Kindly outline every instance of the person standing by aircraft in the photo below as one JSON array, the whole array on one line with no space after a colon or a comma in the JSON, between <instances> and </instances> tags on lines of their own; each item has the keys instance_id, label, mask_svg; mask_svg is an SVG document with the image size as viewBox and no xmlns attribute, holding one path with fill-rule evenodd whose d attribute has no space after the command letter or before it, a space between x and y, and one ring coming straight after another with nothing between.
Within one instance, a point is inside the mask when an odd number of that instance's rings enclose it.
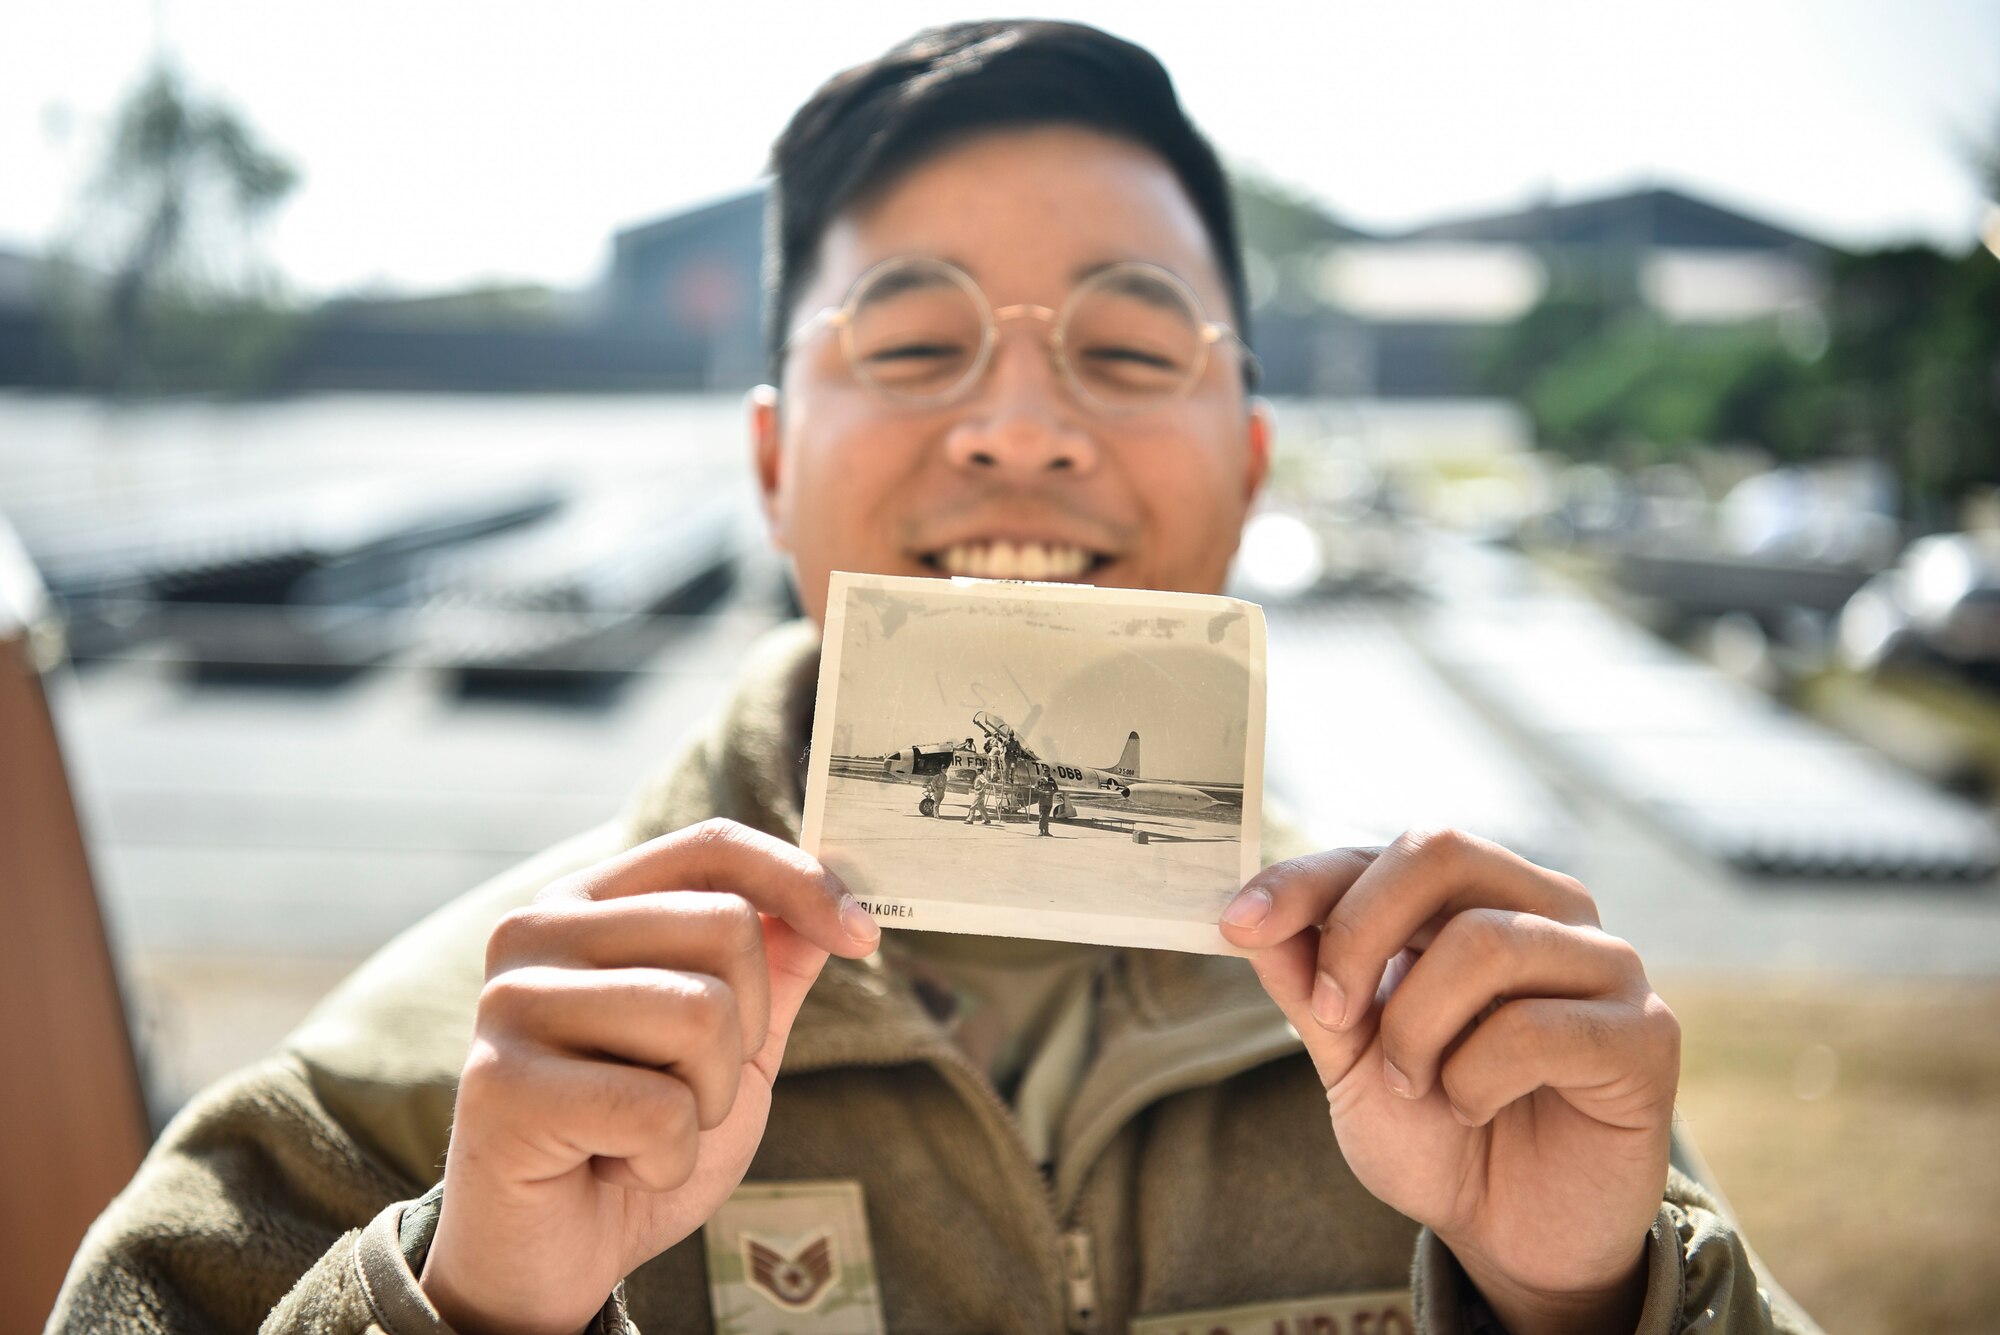
<instances>
[{"instance_id":1,"label":"person standing by aircraft","mask_svg":"<svg viewBox=\"0 0 2000 1335\"><path fill-rule=\"evenodd\" d=\"M1039 820L1038 837L1051 837L1049 825L1051 814L1055 799L1056 784L1054 779L1044 775L1037 783L1037 800Z\"/></svg>"},{"instance_id":2,"label":"person standing by aircraft","mask_svg":"<svg viewBox=\"0 0 2000 1335\"><path fill-rule=\"evenodd\" d=\"M943 817L943 808L948 786L948 775L946 770L938 770L926 782L926 791L931 804L931 815L935 817Z\"/></svg>"},{"instance_id":3,"label":"person standing by aircraft","mask_svg":"<svg viewBox=\"0 0 2000 1335\"><path fill-rule=\"evenodd\" d=\"M980 823L991 824L992 820L987 804L987 791L990 783L986 769L983 765L975 775L972 787L971 803L964 823L971 824L977 816Z\"/></svg>"}]
</instances>

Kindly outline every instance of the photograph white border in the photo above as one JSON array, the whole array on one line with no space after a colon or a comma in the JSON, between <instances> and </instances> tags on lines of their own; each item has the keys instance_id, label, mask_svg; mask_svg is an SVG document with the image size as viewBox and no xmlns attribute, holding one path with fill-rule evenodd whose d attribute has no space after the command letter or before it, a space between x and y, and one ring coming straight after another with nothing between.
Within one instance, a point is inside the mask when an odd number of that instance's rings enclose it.
<instances>
[{"instance_id":1,"label":"photograph white border","mask_svg":"<svg viewBox=\"0 0 2000 1335\"><path fill-rule=\"evenodd\" d=\"M1257 604L1222 596L1058 583L905 577L836 572L830 577L800 846L820 858L823 839L849 596L855 589L879 589L932 599L959 593L973 597L1001 596L1112 607L1127 606L1200 618L1234 610L1246 615L1248 691L1237 885L1260 871L1266 713L1267 649L1264 610ZM1213 954L1244 954L1226 942L1214 922L992 905L876 893L867 886L850 887L877 921L888 927L1056 940Z\"/></svg>"}]
</instances>

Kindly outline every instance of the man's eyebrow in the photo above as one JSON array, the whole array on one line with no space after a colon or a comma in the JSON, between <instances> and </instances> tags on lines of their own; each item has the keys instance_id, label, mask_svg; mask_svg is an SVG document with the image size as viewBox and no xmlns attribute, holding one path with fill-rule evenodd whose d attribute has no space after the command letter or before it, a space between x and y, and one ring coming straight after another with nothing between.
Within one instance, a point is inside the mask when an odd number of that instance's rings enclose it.
<instances>
[{"instance_id":1,"label":"man's eyebrow","mask_svg":"<svg viewBox=\"0 0 2000 1335\"><path fill-rule=\"evenodd\" d=\"M913 268L892 271L875 280L868 289L868 296L874 300L882 300L897 295L902 292L943 285L950 286L951 280L934 271Z\"/></svg>"},{"instance_id":2,"label":"man's eyebrow","mask_svg":"<svg viewBox=\"0 0 2000 1335\"><path fill-rule=\"evenodd\" d=\"M1173 289L1163 284L1154 277L1141 271L1131 274L1123 281L1116 284L1119 291L1147 302L1172 309L1180 308L1183 300ZM1072 283L1081 283L1098 274L1122 264L1136 262L1128 259L1113 259L1086 264L1072 272ZM1173 271L1153 261L1135 261L1153 266L1170 275Z\"/></svg>"},{"instance_id":3,"label":"man's eyebrow","mask_svg":"<svg viewBox=\"0 0 2000 1335\"><path fill-rule=\"evenodd\" d=\"M1103 271L1118 265L1137 262L1150 264L1172 273L1168 266L1149 260L1141 260L1131 255L1088 262L1072 270L1070 274L1070 283L1075 284L1083 282ZM959 269L975 280L980 282L980 274L975 266L953 255L943 255L936 258Z\"/></svg>"},{"instance_id":4,"label":"man's eyebrow","mask_svg":"<svg viewBox=\"0 0 2000 1335\"><path fill-rule=\"evenodd\" d=\"M1070 277L1072 284L1080 283L1117 264L1131 262L1125 259L1111 259L1088 263L1073 270Z\"/></svg>"}]
</instances>

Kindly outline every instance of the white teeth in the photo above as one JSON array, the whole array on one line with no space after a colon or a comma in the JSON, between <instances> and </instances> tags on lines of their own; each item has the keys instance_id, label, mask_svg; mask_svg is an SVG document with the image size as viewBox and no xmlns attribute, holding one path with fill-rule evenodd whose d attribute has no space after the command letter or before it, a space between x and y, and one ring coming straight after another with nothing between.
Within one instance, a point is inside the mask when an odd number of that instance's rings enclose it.
<instances>
[{"instance_id":1,"label":"white teeth","mask_svg":"<svg viewBox=\"0 0 2000 1335\"><path fill-rule=\"evenodd\" d=\"M1056 580L1074 579L1088 571L1093 559L1087 551L1076 546L1002 541L985 544L959 544L946 549L935 558L936 566L947 575L997 579Z\"/></svg>"}]
</instances>

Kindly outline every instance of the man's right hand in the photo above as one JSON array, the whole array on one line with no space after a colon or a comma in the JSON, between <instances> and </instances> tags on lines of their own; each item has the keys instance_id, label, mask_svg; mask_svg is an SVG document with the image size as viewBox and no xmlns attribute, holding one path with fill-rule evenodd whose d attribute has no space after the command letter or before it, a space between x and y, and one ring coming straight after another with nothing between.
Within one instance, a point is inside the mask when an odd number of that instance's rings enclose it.
<instances>
[{"instance_id":1,"label":"man's right hand","mask_svg":"<svg viewBox=\"0 0 2000 1335\"><path fill-rule=\"evenodd\" d=\"M794 845L719 819L668 835L558 881L498 925L488 943L486 980L456 1102L440 1219L420 1282L441 1315L464 1334L580 1331L628 1272L700 1228L741 1182L765 1130L772 1089L794 1018L830 952L857 959L874 951L880 930L838 879Z\"/></svg>"}]
</instances>

